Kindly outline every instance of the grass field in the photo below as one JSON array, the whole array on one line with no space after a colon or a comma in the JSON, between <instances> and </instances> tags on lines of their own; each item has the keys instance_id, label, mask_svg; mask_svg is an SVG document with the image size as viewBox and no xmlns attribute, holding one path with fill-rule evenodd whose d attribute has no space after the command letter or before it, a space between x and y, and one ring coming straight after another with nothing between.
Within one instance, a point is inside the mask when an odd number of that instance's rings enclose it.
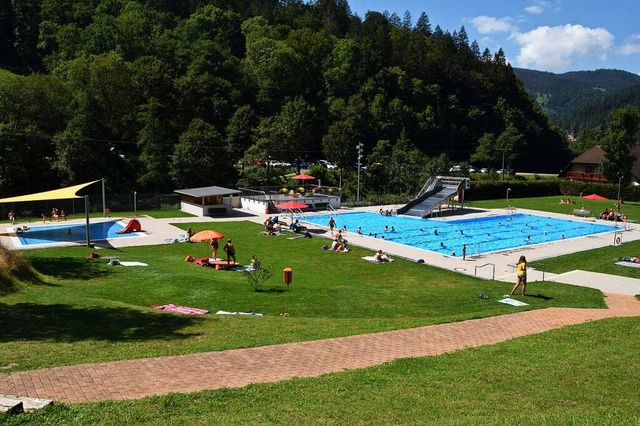
<instances>
[{"instance_id":1,"label":"grass field","mask_svg":"<svg viewBox=\"0 0 640 426\"><path fill-rule=\"evenodd\" d=\"M496 298L509 291L513 284L479 279L400 259L390 264L373 264L359 259L370 252L357 248L343 254L320 249L326 240L260 236L261 226L247 222L221 222L215 228L234 240L241 263L255 255L275 273L259 292L254 292L240 272L218 271L184 262L184 256L207 257L211 253L207 243L185 243L98 251L101 255L148 263L149 267L112 267L103 259L89 259L90 248L80 247L22 251L37 272L37 279L20 284L0 298L0 367L6 372L73 364L257 346L419 326L510 313L518 309L494 302ZM440 356L403 360L367 369L242 388L155 397L141 400L55 406L36 414L0 418L10 424L318 424L594 424L639 424L640 415L638 362L640 318L599 321ZM600 291L545 282L529 285L528 310L553 306L605 307ZM612 257L640 255L640 243L631 243L544 261L547 271L559 272L571 262L571 269L608 268ZM191 318L150 309L151 304L173 303L215 310L262 312L264 317L203 316ZM546 199L510 200L510 205L541 210L568 207L557 204L557 196ZM282 283L282 268L293 267L295 281L289 288ZM199 231L211 225L195 223L179 225ZM488 301L477 298L480 293L492 296ZM495 201L481 207L499 207Z\"/></svg>"},{"instance_id":2,"label":"grass field","mask_svg":"<svg viewBox=\"0 0 640 426\"><path fill-rule=\"evenodd\" d=\"M40 424L109 425L140 424L144 425L267 424L331 424L378 425L401 424L458 425L637 425L640 418L638 353L640 349L640 318L605 320L551 331L542 334L438 356L402 360L370 368L326 375L318 378L298 379L271 384L257 384L238 389L229 389L147 398L141 400L54 406L37 414L17 416L7 419L9 425Z\"/></svg>"},{"instance_id":3,"label":"grass field","mask_svg":"<svg viewBox=\"0 0 640 426\"><path fill-rule=\"evenodd\" d=\"M400 259L388 264L373 264L359 259L368 252L358 248L344 254L320 249L326 240L318 238L289 240L285 236L271 237L260 234L261 226L248 222L220 222L217 230L234 239L240 261L246 264L253 254L275 273L260 292L254 292L241 272L215 270L184 262L185 256L208 257L211 252L207 243L186 243L104 250L99 254L117 256L122 260L146 262L149 267L115 268L104 260L88 259L90 249L85 247L56 248L26 251L23 255L28 257L41 278L40 284L25 286L18 291L0 298L0 329L7 330L0 337L0 358L6 364L15 363L14 371L59 365L246 347L347 335L455 321L514 312L514 308L476 298L480 293L496 297L509 291L511 283L487 281ZM590 289L546 283L531 285L528 309L553 306L604 307L600 292ZM153 310L151 305L172 303L218 311L255 311L266 315L261 318L234 318L211 315L198 318L178 316ZM293 268L294 283L289 288L282 283L282 269ZM208 224L189 223L197 233ZM279 317L286 312L289 318Z\"/></svg>"}]
</instances>

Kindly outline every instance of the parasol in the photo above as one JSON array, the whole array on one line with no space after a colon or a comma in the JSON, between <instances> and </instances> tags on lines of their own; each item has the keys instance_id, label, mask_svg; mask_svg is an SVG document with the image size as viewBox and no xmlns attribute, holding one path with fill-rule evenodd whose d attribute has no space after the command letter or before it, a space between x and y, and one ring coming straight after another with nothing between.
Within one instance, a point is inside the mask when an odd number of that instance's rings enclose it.
<instances>
[{"instance_id":1,"label":"parasol","mask_svg":"<svg viewBox=\"0 0 640 426\"><path fill-rule=\"evenodd\" d=\"M586 196L581 197L584 199L595 200L607 200L607 198L606 198L594 193Z\"/></svg>"},{"instance_id":2,"label":"parasol","mask_svg":"<svg viewBox=\"0 0 640 426\"><path fill-rule=\"evenodd\" d=\"M300 174L292 177L292 179L299 180L312 180L316 179L315 177L307 174Z\"/></svg>"},{"instance_id":3,"label":"parasol","mask_svg":"<svg viewBox=\"0 0 640 426\"><path fill-rule=\"evenodd\" d=\"M193 235L190 239L190 241L195 242L201 242L210 241L213 239L220 239L224 238L224 235L217 231L213 230L205 230L197 233Z\"/></svg>"},{"instance_id":4,"label":"parasol","mask_svg":"<svg viewBox=\"0 0 640 426\"><path fill-rule=\"evenodd\" d=\"M295 201L290 201L276 205L277 208L283 210L290 210L305 209L309 207L309 205L308 204L302 203Z\"/></svg>"}]
</instances>

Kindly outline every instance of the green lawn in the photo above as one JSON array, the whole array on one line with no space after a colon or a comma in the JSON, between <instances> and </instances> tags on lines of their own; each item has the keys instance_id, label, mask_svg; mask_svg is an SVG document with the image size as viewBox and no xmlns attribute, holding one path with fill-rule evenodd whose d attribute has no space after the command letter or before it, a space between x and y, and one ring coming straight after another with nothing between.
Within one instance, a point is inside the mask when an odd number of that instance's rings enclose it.
<instances>
[{"instance_id":1,"label":"green lawn","mask_svg":"<svg viewBox=\"0 0 640 426\"><path fill-rule=\"evenodd\" d=\"M583 207L591 212L591 216L595 216L601 213L607 208L613 208L615 200L605 200L601 201L595 200L587 200L579 198L570 198L575 204L568 205L559 203L560 199L567 197L556 196L544 197L522 198L509 198L507 204L506 195L504 199L493 200L471 201L470 205L475 208L504 208L508 205L518 208L544 211L572 215L573 209L579 209ZM640 220L640 203L632 202L625 202L621 208L621 213L626 214L632 220Z\"/></svg>"},{"instance_id":2,"label":"green lawn","mask_svg":"<svg viewBox=\"0 0 640 426\"><path fill-rule=\"evenodd\" d=\"M240 272L218 271L184 262L184 256L207 257L210 253L207 243L185 243L97 251L102 255L149 263L149 267L112 267L103 259L89 259L90 248L78 247L23 251L39 274L35 282L23 283L13 292L0 297L0 366L16 363L5 372L72 364L249 347L397 329L515 312L522 309L496 303L496 299L510 290L512 284L482 280L401 259L389 264L372 264L359 258L369 252L358 248L343 254L321 250L326 240L260 236L261 226L247 222L222 222L214 226L234 241L243 264L254 254L275 273L259 292L254 292ZM626 318L599 321L440 356L402 360L366 369L241 388L164 396L137 400L54 406L38 413L2 418L8 424L160 424L436 424L440 425L489 424L557 425L638 424L639 415L637 354L640 350L640 318ZM526 301L532 309L554 306L605 307L598 290L547 283L531 283ZM640 242L544 261L547 271L560 272L560 268L608 267L611 258L640 253ZM264 317L205 316L199 317L176 315L151 309L151 304L180 303L211 310L252 311L264 313ZM556 197L512 201L519 208L558 208ZM282 284L282 268L293 267L294 281L290 288ZM199 232L212 224L180 224ZM477 298L480 293L492 296L488 301Z\"/></svg>"},{"instance_id":3,"label":"green lawn","mask_svg":"<svg viewBox=\"0 0 640 426\"><path fill-rule=\"evenodd\" d=\"M638 354L640 350L640 318L621 318L604 320L560 329L497 344L464 350L435 357L406 359L370 368L326 375L316 378L297 379L271 384L257 384L238 389L229 389L147 398L141 400L53 406L36 414L14 416L6 420L9 425L37 424L112 425L119 424L170 425L241 424L329 424L380 425L403 424L454 425L638 425L640 413Z\"/></svg>"},{"instance_id":4,"label":"green lawn","mask_svg":"<svg viewBox=\"0 0 640 426\"><path fill-rule=\"evenodd\" d=\"M357 247L347 254L320 249L327 241L321 238L289 240L285 236L275 237L263 236L259 225L248 222L223 222L216 224L218 230L235 240L239 261L246 263L254 253L275 274L260 292L254 292L241 272L219 271L184 262L185 256L206 257L210 255L208 243L170 244L99 251L101 255L119 256L120 260L146 262L148 267L112 267L104 260L88 259L90 249L84 247L56 248L24 251L42 278L37 284L21 286L20 291L0 297L0 358L4 365L15 363L14 371L60 365L257 346L356 334L462 320L514 312L515 308L495 302L495 298L509 291L512 284L483 280L401 259L389 264L372 264L359 258L369 252ZM551 306L604 307L601 293L591 289L547 283L530 285L529 310ZM151 305L173 303L218 311L255 311L266 315L260 318L218 316L190 317L155 311ZM294 283L289 288L282 283L282 269L293 268ZM191 225L196 232L210 226L203 223L181 224L184 228ZM492 296L489 301L478 299L480 293Z\"/></svg>"}]
</instances>

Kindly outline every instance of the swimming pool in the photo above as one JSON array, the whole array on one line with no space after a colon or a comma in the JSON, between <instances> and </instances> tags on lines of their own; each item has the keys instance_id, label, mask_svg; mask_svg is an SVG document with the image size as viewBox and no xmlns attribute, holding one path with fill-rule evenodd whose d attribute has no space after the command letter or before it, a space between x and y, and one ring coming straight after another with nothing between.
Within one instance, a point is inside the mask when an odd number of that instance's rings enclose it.
<instances>
[{"instance_id":1,"label":"swimming pool","mask_svg":"<svg viewBox=\"0 0 640 426\"><path fill-rule=\"evenodd\" d=\"M560 240L615 231L615 226L600 223L569 220L520 213L444 221L403 216L386 216L370 212L311 215L302 217L299 220L327 227L330 216L335 218L337 230L346 225L348 232L355 233L360 226L363 235L386 240L446 255L461 255L462 245L466 245L467 255L481 254L517 248Z\"/></svg>"},{"instance_id":2,"label":"swimming pool","mask_svg":"<svg viewBox=\"0 0 640 426\"><path fill-rule=\"evenodd\" d=\"M17 234L17 239L21 245L26 245L47 244L65 242L82 242L86 241L86 223L67 223L59 225L34 226L20 234ZM105 222L90 223L90 232L91 240L100 240L135 236L135 234L116 234L125 227L121 221L107 221Z\"/></svg>"}]
</instances>

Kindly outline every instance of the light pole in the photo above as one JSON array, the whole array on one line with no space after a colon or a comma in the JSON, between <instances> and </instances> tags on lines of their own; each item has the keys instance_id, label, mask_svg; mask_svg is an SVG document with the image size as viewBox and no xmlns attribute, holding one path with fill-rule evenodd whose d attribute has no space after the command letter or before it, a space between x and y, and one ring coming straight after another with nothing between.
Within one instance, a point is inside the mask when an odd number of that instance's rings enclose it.
<instances>
[{"instance_id":1,"label":"light pole","mask_svg":"<svg viewBox=\"0 0 640 426\"><path fill-rule=\"evenodd\" d=\"M505 171L504 166L505 168L505 153L507 149L508 148L502 148L502 166L501 170L502 174L502 180L504 183L504 177Z\"/></svg>"},{"instance_id":2,"label":"light pole","mask_svg":"<svg viewBox=\"0 0 640 426\"><path fill-rule=\"evenodd\" d=\"M618 181L617 202L616 200L617 210L617 212L620 213L620 207L621 209L620 202L621 182L624 176L623 173L619 172L618 175L619 178Z\"/></svg>"},{"instance_id":3,"label":"light pole","mask_svg":"<svg viewBox=\"0 0 640 426\"><path fill-rule=\"evenodd\" d=\"M359 206L360 200L360 175L361 165L362 153L363 145L362 143L358 143L356 147L358 152L357 163L357 203Z\"/></svg>"}]
</instances>

